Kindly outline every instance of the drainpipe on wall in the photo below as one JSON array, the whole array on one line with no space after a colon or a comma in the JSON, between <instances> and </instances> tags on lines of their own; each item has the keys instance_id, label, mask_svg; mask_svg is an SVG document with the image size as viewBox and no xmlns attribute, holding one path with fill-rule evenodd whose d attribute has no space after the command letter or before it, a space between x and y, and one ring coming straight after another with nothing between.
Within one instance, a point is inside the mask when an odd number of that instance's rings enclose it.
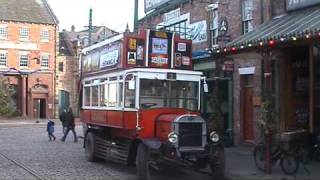
<instances>
[{"instance_id":1,"label":"drainpipe on wall","mask_svg":"<svg viewBox=\"0 0 320 180\"><path fill-rule=\"evenodd\" d=\"M260 14L261 24L265 23L264 22L264 3L263 5L264 0L260 0Z\"/></svg>"}]
</instances>

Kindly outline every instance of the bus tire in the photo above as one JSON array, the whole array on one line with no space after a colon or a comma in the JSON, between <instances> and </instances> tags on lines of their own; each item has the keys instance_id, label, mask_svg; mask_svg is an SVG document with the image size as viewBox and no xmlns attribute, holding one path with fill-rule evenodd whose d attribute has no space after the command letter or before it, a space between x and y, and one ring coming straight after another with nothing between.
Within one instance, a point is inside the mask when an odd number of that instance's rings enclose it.
<instances>
[{"instance_id":1,"label":"bus tire","mask_svg":"<svg viewBox=\"0 0 320 180\"><path fill-rule=\"evenodd\" d=\"M149 180L151 179L150 175L149 158L150 158L149 151L148 147L141 142L142 143L139 143L137 152L136 163L137 175L139 180Z\"/></svg>"},{"instance_id":2,"label":"bus tire","mask_svg":"<svg viewBox=\"0 0 320 180\"><path fill-rule=\"evenodd\" d=\"M86 159L90 162L94 162L98 159L97 158L95 155L96 148L95 141L95 136L93 132L88 132L86 136L85 137L85 153Z\"/></svg>"}]
</instances>

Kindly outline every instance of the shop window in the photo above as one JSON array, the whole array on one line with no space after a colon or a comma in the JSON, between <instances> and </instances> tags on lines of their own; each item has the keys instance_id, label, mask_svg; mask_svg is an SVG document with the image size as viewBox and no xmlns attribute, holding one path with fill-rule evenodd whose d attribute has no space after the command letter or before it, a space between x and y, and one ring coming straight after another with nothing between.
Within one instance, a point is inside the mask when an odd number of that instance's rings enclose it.
<instances>
[{"instance_id":1,"label":"shop window","mask_svg":"<svg viewBox=\"0 0 320 180\"><path fill-rule=\"evenodd\" d=\"M7 39L7 27L0 27L0 40L3 40Z\"/></svg>"},{"instance_id":2,"label":"shop window","mask_svg":"<svg viewBox=\"0 0 320 180\"><path fill-rule=\"evenodd\" d=\"M243 29L243 33L245 34L253 30L253 0L243 0L242 5L242 19Z\"/></svg>"}]
</instances>

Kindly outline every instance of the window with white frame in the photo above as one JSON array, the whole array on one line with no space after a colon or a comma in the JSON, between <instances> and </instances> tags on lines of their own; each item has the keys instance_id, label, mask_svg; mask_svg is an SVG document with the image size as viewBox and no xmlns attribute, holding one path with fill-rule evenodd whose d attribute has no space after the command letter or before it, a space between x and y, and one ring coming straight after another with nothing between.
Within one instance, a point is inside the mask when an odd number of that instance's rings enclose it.
<instances>
[{"instance_id":1,"label":"window with white frame","mask_svg":"<svg viewBox=\"0 0 320 180\"><path fill-rule=\"evenodd\" d=\"M42 29L41 32L40 37L42 42L43 41L47 41L45 42L49 41L49 30L47 29Z\"/></svg>"},{"instance_id":2,"label":"window with white frame","mask_svg":"<svg viewBox=\"0 0 320 180\"><path fill-rule=\"evenodd\" d=\"M28 54L26 53L20 53L19 57L20 63L19 62L20 66L21 67L28 67Z\"/></svg>"},{"instance_id":3,"label":"window with white frame","mask_svg":"<svg viewBox=\"0 0 320 180\"><path fill-rule=\"evenodd\" d=\"M20 27L20 40L29 40L29 29L27 28L22 27L21 29Z\"/></svg>"},{"instance_id":4,"label":"window with white frame","mask_svg":"<svg viewBox=\"0 0 320 180\"><path fill-rule=\"evenodd\" d=\"M49 55L45 54L43 55L41 55L41 62L40 63L42 68L49 68Z\"/></svg>"},{"instance_id":5,"label":"window with white frame","mask_svg":"<svg viewBox=\"0 0 320 180\"><path fill-rule=\"evenodd\" d=\"M242 5L242 19L243 29L243 33L245 34L253 30L253 0L243 0Z\"/></svg>"},{"instance_id":6,"label":"window with white frame","mask_svg":"<svg viewBox=\"0 0 320 180\"><path fill-rule=\"evenodd\" d=\"M213 47L218 45L218 36L219 28L218 30L219 26L218 13L218 8L214 8L209 10L211 18L210 31L211 46Z\"/></svg>"},{"instance_id":7,"label":"window with white frame","mask_svg":"<svg viewBox=\"0 0 320 180\"><path fill-rule=\"evenodd\" d=\"M7 66L7 52L1 51L0 52L0 66Z\"/></svg>"},{"instance_id":8,"label":"window with white frame","mask_svg":"<svg viewBox=\"0 0 320 180\"><path fill-rule=\"evenodd\" d=\"M8 39L7 38L7 27L0 27L0 40Z\"/></svg>"}]
</instances>

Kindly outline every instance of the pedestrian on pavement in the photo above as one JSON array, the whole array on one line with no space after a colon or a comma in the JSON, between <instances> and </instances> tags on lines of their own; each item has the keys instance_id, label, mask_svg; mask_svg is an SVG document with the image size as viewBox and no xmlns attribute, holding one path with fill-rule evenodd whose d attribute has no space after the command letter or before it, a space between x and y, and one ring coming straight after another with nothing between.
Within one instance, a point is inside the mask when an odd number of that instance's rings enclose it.
<instances>
[{"instance_id":1,"label":"pedestrian on pavement","mask_svg":"<svg viewBox=\"0 0 320 180\"><path fill-rule=\"evenodd\" d=\"M49 119L47 125L47 129L49 140L50 141L54 140L53 141L56 139L56 138L53 133L54 133L54 125L55 125L54 121L50 120Z\"/></svg>"},{"instance_id":2,"label":"pedestrian on pavement","mask_svg":"<svg viewBox=\"0 0 320 180\"><path fill-rule=\"evenodd\" d=\"M67 128L65 133L64 134L64 135L61 140L62 141L64 142L70 130L72 131L74 138L74 142L77 142L78 141L77 136L75 130L75 123L74 116L72 112L72 110L73 109L69 108L67 113L65 115L65 120L66 126Z\"/></svg>"},{"instance_id":3,"label":"pedestrian on pavement","mask_svg":"<svg viewBox=\"0 0 320 180\"><path fill-rule=\"evenodd\" d=\"M66 131L66 129L67 129L65 116L67 112L67 109L63 109L61 115L60 113L59 118L61 122L62 126L62 131L64 135Z\"/></svg>"}]
</instances>

